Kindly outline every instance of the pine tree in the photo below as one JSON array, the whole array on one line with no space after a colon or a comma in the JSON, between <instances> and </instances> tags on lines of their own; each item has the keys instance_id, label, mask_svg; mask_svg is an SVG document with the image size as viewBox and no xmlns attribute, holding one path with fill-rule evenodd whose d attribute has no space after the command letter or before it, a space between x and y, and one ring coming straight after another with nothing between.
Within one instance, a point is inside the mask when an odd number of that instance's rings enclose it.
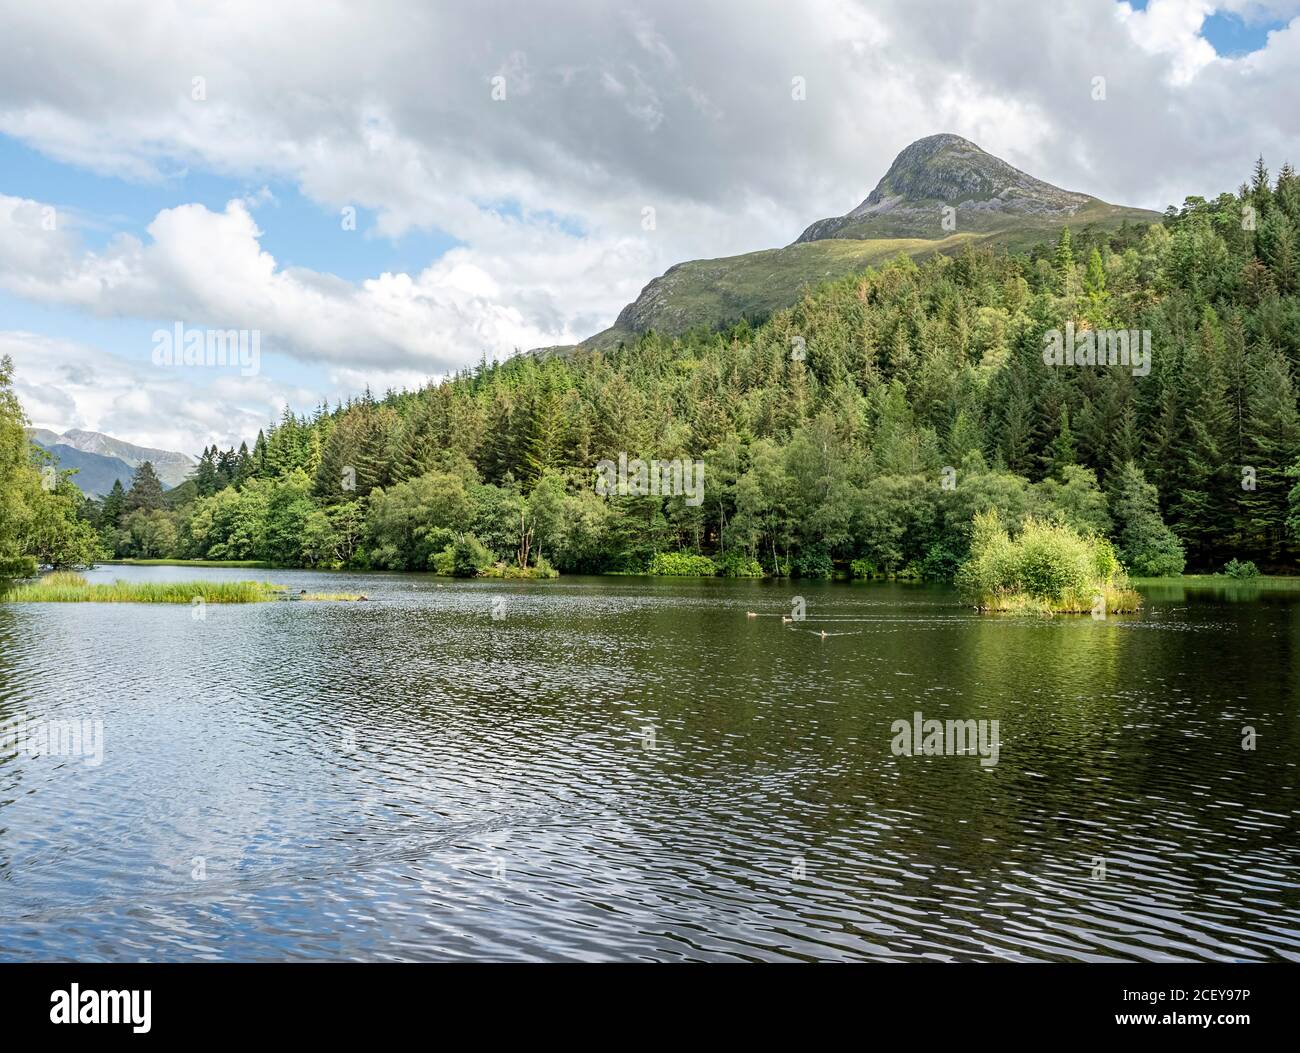
<instances>
[{"instance_id":1,"label":"pine tree","mask_svg":"<svg viewBox=\"0 0 1300 1053\"><path fill-rule=\"evenodd\" d=\"M217 469L214 459L215 447L204 447L194 478L197 492L201 497L211 496L220 489Z\"/></svg>"},{"instance_id":2,"label":"pine tree","mask_svg":"<svg viewBox=\"0 0 1300 1053\"><path fill-rule=\"evenodd\" d=\"M254 475L254 461L248 449L246 442L241 442L237 456L234 484L241 487Z\"/></svg>"},{"instance_id":3,"label":"pine tree","mask_svg":"<svg viewBox=\"0 0 1300 1053\"><path fill-rule=\"evenodd\" d=\"M126 493L120 479L115 479L112 487L103 500L100 512L100 521L102 526L109 527L118 527L126 510Z\"/></svg>"},{"instance_id":4,"label":"pine tree","mask_svg":"<svg viewBox=\"0 0 1300 1053\"><path fill-rule=\"evenodd\" d=\"M162 486L150 461L144 461L137 470L133 484L125 499L125 508L127 512L139 510L151 511L163 508L164 499Z\"/></svg>"},{"instance_id":5,"label":"pine tree","mask_svg":"<svg viewBox=\"0 0 1300 1053\"><path fill-rule=\"evenodd\" d=\"M1064 227L1059 235L1054 258L1054 270L1056 277L1058 295L1067 296L1072 292L1075 271L1075 263L1072 247L1072 241L1069 227Z\"/></svg>"},{"instance_id":6,"label":"pine tree","mask_svg":"<svg viewBox=\"0 0 1300 1053\"><path fill-rule=\"evenodd\" d=\"M1227 386L1220 364L1217 335L1209 322L1203 324L1200 337L1185 360L1179 401L1182 413L1182 426L1174 449L1170 516L1173 527L1186 546L1194 565L1210 567L1232 541L1235 509L1239 487L1233 465L1228 460L1233 441Z\"/></svg>"},{"instance_id":7,"label":"pine tree","mask_svg":"<svg viewBox=\"0 0 1300 1053\"><path fill-rule=\"evenodd\" d=\"M1136 463L1129 461L1118 470L1111 495L1118 551L1121 560L1131 573L1143 576L1174 576L1182 573L1185 563L1183 550L1178 540L1161 519L1155 487L1148 483Z\"/></svg>"},{"instance_id":8,"label":"pine tree","mask_svg":"<svg viewBox=\"0 0 1300 1053\"><path fill-rule=\"evenodd\" d=\"M1261 154L1255 164L1250 191L1251 199L1256 210L1258 219L1263 219L1268 215L1272 201L1272 196L1269 183L1269 174Z\"/></svg>"},{"instance_id":9,"label":"pine tree","mask_svg":"<svg viewBox=\"0 0 1300 1053\"><path fill-rule=\"evenodd\" d=\"M1083 287L1089 301L1089 309L1094 323L1105 324L1109 298L1106 286L1106 274L1101 255L1097 249L1093 249L1089 257L1086 271L1083 281Z\"/></svg>"},{"instance_id":10,"label":"pine tree","mask_svg":"<svg viewBox=\"0 0 1300 1053\"><path fill-rule=\"evenodd\" d=\"M1062 405L1060 413L1060 425L1056 438L1052 441L1051 452L1051 468L1053 476L1060 476L1066 467L1077 463L1074 436L1070 426L1069 405Z\"/></svg>"},{"instance_id":11,"label":"pine tree","mask_svg":"<svg viewBox=\"0 0 1300 1053\"><path fill-rule=\"evenodd\" d=\"M264 431L259 429L255 442L252 458L253 466L253 475L258 478L265 478L267 474L267 466L266 462L267 454L267 444Z\"/></svg>"},{"instance_id":12,"label":"pine tree","mask_svg":"<svg viewBox=\"0 0 1300 1053\"><path fill-rule=\"evenodd\" d=\"M1297 413L1294 385L1286 357L1265 341L1252 356L1249 396L1249 412L1241 502L1251 531L1257 538L1258 551L1270 560L1279 559L1286 540L1286 522L1288 514L1288 496L1293 484L1285 473L1300 455L1300 417Z\"/></svg>"},{"instance_id":13,"label":"pine tree","mask_svg":"<svg viewBox=\"0 0 1300 1053\"><path fill-rule=\"evenodd\" d=\"M355 499L357 452L354 421L356 416L355 411L348 411L333 427L323 445L320 464L313 479L312 493L317 500L326 505L345 503Z\"/></svg>"}]
</instances>

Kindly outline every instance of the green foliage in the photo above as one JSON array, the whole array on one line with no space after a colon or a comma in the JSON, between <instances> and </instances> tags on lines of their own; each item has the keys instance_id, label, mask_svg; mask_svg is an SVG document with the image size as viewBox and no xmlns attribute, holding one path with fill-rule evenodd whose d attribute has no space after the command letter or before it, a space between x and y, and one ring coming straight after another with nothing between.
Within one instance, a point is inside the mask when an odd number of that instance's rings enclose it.
<instances>
[{"instance_id":1,"label":"green foliage","mask_svg":"<svg viewBox=\"0 0 1300 1053\"><path fill-rule=\"evenodd\" d=\"M850 577L856 580L868 580L876 578L879 573L876 564L866 557L859 557L850 562Z\"/></svg>"},{"instance_id":2,"label":"green foliage","mask_svg":"<svg viewBox=\"0 0 1300 1053\"><path fill-rule=\"evenodd\" d=\"M1047 612L1089 612L1102 600L1108 612L1135 609L1138 601L1108 540L1096 535L1085 535L1065 524L1029 519L1013 539L995 511L976 515L969 558L958 570L955 581L960 590L982 610L1041 610Z\"/></svg>"},{"instance_id":3,"label":"green foliage","mask_svg":"<svg viewBox=\"0 0 1300 1053\"><path fill-rule=\"evenodd\" d=\"M92 524L83 517L86 502L71 480L72 472L57 472L49 464L36 465L34 451L25 434L26 419L13 389L13 363L7 356L0 359L0 580L34 575L40 565L57 568L82 567L94 562L100 543Z\"/></svg>"},{"instance_id":4,"label":"green foliage","mask_svg":"<svg viewBox=\"0 0 1300 1053\"><path fill-rule=\"evenodd\" d=\"M1161 519L1156 488L1147 482L1140 468L1132 460L1123 466L1116 479L1113 506L1118 527L1117 536L1119 554L1122 561L1132 574L1151 577L1174 576L1182 573L1185 562L1184 552L1178 540Z\"/></svg>"},{"instance_id":5,"label":"green foliage","mask_svg":"<svg viewBox=\"0 0 1300 1053\"><path fill-rule=\"evenodd\" d=\"M765 576L765 571L758 561L742 553L733 550L722 555L715 559L716 571L719 576L729 578L761 578Z\"/></svg>"},{"instance_id":6,"label":"green foliage","mask_svg":"<svg viewBox=\"0 0 1300 1053\"><path fill-rule=\"evenodd\" d=\"M961 564L963 554L954 543L954 539L945 538L931 545L921 563L915 565L916 573L922 580L940 582L953 580Z\"/></svg>"},{"instance_id":7,"label":"green foliage","mask_svg":"<svg viewBox=\"0 0 1300 1053\"><path fill-rule=\"evenodd\" d=\"M661 555L684 553L710 557L720 572L824 577L860 559L881 575L945 578L970 556L977 515L995 512L1011 536L1030 522L1113 539L1120 559L1137 575L1217 568L1234 556L1272 568L1295 566L1300 550L1300 428L1294 370L1300 361L1300 308L1295 247L1300 195L1289 167L1273 188L1263 167L1246 190L1170 209L1162 225L1093 223L1090 204L1068 230L1044 227L1006 251L972 247L964 237L923 261L847 238L806 243L737 265L710 288L706 268L690 265L666 277L689 320L713 323L719 301L781 286L781 296L763 300L763 322L676 335L615 333L584 347L482 364L435 385L282 416L248 447L204 450L195 482L163 496L143 466L129 494L116 490L99 503L79 502L62 486L42 491L6 366L0 384L0 572L30 573L37 559L75 566L97 545L120 557L174 557L468 573L643 572ZM595 464L624 452L630 457L701 460L706 468L702 503L661 496L601 496L593 486ZM1117 328L1153 334L1150 375L1114 366L1050 368L1042 361L1043 335L1071 321L1079 330ZM1259 230L1242 231L1244 204L1258 209Z\"/></svg>"},{"instance_id":8,"label":"green foliage","mask_svg":"<svg viewBox=\"0 0 1300 1053\"><path fill-rule=\"evenodd\" d=\"M450 573L456 577L475 577L493 564L493 555L473 534L467 534L458 539L452 547L452 557L450 563Z\"/></svg>"},{"instance_id":9,"label":"green foliage","mask_svg":"<svg viewBox=\"0 0 1300 1053\"><path fill-rule=\"evenodd\" d=\"M659 576L712 577L718 573L713 560L706 556L677 552L656 553L650 561L647 571L650 575Z\"/></svg>"},{"instance_id":10,"label":"green foliage","mask_svg":"<svg viewBox=\"0 0 1300 1053\"><path fill-rule=\"evenodd\" d=\"M1261 574L1253 561L1240 561L1234 558L1224 566L1223 573L1227 576L1236 579L1251 579L1256 578Z\"/></svg>"},{"instance_id":11,"label":"green foliage","mask_svg":"<svg viewBox=\"0 0 1300 1053\"><path fill-rule=\"evenodd\" d=\"M791 565L795 577L811 579L828 579L832 577L834 572L834 566L830 556L824 547L818 546L812 546L801 549Z\"/></svg>"}]
</instances>

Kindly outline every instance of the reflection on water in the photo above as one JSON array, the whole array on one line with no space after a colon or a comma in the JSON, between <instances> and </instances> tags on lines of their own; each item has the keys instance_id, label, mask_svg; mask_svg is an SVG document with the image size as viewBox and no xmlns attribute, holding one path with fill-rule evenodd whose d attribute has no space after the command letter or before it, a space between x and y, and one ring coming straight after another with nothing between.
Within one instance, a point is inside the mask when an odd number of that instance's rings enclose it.
<instances>
[{"instance_id":1,"label":"reflection on water","mask_svg":"<svg viewBox=\"0 0 1300 1053\"><path fill-rule=\"evenodd\" d=\"M1142 615L1104 620L974 616L944 590L914 587L568 578L546 583L450 582L419 576L204 570L209 578L265 578L298 588L366 592L371 602L205 608L89 605L0 607L0 720L103 719L104 764L18 754L0 762L0 958L148 959L945 960L1300 960L1298 597L1277 594L1253 603L1156 592ZM927 718L1000 720L1000 763L984 768L975 756L893 756L890 725L920 710ZM103 568L93 576L192 579L193 568ZM794 593L807 597L807 622L781 622ZM1253 752L1241 749L1245 726L1258 734Z\"/></svg>"}]
</instances>

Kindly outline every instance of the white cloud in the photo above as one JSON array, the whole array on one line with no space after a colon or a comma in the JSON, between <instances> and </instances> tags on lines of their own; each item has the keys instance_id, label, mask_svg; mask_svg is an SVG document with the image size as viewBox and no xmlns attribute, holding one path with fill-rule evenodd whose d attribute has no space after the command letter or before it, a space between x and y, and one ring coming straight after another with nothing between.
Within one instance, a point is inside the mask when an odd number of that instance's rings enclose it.
<instances>
[{"instance_id":1,"label":"white cloud","mask_svg":"<svg viewBox=\"0 0 1300 1053\"><path fill-rule=\"evenodd\" d=\"M37 302L79 307L99 315L178 320L192 326L260 330L264 350L335 363L365 363L376 368L421 368L426 375L447 372L478 358L577 338L559 304L548 300L547 286L566 274L577 289L590 272L616 256L620 246L594 246L550 228L501 221L503 228L519 228L507 256L455 248L418 274L385 273L357 284L304 268L282 268L259 245L260 232L244 200L233 200L218 214L197 203L160 211L148 228L149 242L123 234L99 252L82 249L70 231L42 227L43 204L0 195L0 286ZM509 296L497 276L509 276ZM561 252L559 242L575 243Z\"/></svg>"},{"instance_id":2,"label":"white cloud","mask_svg":"<svg viewBox=\"0 0 1300 1053\"><path fill-rule=\"evenodd\" d=\"M132 363L94 347L20 331L0 331L0 357L11 356L15 363L15 388L33 426L64 432L71 427L97 431L152 447L195 454L214 442L226 449L249 439L281 413L287 400L299 408L319 402L319 394L303 388L282 386L266 378L218 377L202 388L195 387L187 374Z\"/></svg>"},{"instance_id":3,"label":"white cloud","mask_svg":"<svg viewBox=\"0 0 1300 1053\"><path fill-rule=\"evenodd\" d=\"M0 283L22 296L100 314L184 319L188 324L262 328L267 345L324 365L342 380L433 374L518 348L577 340L605 327L646 282L675 262L787 244L811 221L857 205L902 147L924 135L953 130L1045 180L1124 204L1156 207L1237 186L1257 153L1300 161L1300 115L1293 75L1300 57L1300 27L1272 33L1266 51L1221 60L1199 34L1210 12L1230 9L1249 19L1295 17L1296 0L1151 0L1144 12L1109 0L1013 0L963 5L944 0L810 0L803 4L632 0L606 9L579 2L411 5L229 2L203 9L130 0L90 7L72 0L0 1L10 47L0 68L0 129L55 158L146 183L185 168L235 176L253 185L287 179L334 217L348 204L374 211L381 236L438 229L460 245L419 272L378 274L363 282L280 264L262 247L248 198L215 212L197 203L159 211L144 236L122 236L91 252L69 230L41 231L34 203L0 197ZM791 99L791 77L806 77L807 101ZM657 230L640 230L641 209L656 208ZM492 100L492 77L506 77L506 100ZM1107 78L1106 101L1091 98L1094 76ZM191 98L193 77L205 78L206 99Z\"/></svg>"},{"instance_id":4,"label":"white cloud","mask_svg":"<svg viewBox=\"0 0 1300 1053\"><path fill-rule=\"evenodd\" d=\"M1186 84L1205 66L1215 61L1217 56L1213 46L1200 35L1204 19L1215 12L1215 5L1207 0L1150 0L1145 9L1136 10L1126 1L1118 5L1119 18L1128 28L1134 43L1149 53L1168 56L1172 59L1171 82L1180 85Z\"/></svg>"}]
</instances>

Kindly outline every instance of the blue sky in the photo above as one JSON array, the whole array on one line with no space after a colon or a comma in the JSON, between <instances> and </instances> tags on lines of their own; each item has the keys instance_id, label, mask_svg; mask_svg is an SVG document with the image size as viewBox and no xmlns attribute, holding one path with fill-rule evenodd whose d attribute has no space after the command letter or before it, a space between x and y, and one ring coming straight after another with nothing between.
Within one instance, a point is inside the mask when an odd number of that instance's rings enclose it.
<instances>
[{"instance_id":1,"label":"blue sky","mask_svg":"<svg viewBox=\"0 0 1300 1053\"><path fill-rule=\"evenodd\" d=\"M1218 10L1207 16L1201 26L1201 34L1213 47L1216 53L1223 57L1236 57L1264 48L1269 31L1283 28L1287 23L1286 19L1276 17L1268 10L1240 13L1228 10ZM1147 0L1129 0L1130 6L1138 10L1145 10L1148 5Z\"/></svg>"},{"instance_id":2,"label":"blue sky","mask_svg":"<svg viewBox=\"0 0 1300 1053\"><path fill-rule=\"evenodd\" d=\"M66 225L75 227L86 250L102 253L112 238L127 232L145 241L149 224L160 211L195 202L219 213L234 198L255 201L254 216L262 233L259 243L283 267L306 267L358 283L386 271L417 273L458 243L454 238L436 231L412 231L390 238L375 232L375 210L355 205L355 230L344 229L342 213L306 199L293 182L241 180L197 168L174 166L162 180L141 181L101 173L79 165L56 161L11 137L0 134L0 192L53 204ZM154 330L173 326L173 318L107 317L26 300L0 289L0 315L6 327L87 343L144 365L150 361ZM264 375L288 385L309 386L325 391L328 386L326 371L315 365L268 353L262 363ZM196 372L191 382L202 389L215 378L215 374ZM509 203L495 206L505 214L512 210Z\"/></svg>"},{"instance_id":3,"label":"blue sky","mask_svg":"<svg viewBox=\"0 0 1300 1053\"><path fill-rule=\"evenodd\" d=\"M12 38L25 41L0 70L0 351L16 358L19 395L39 426L92 428L132 441L190 451L249 438L287 403L301 410L372 387L411 386L516 349L577 341L605 327L646 282L676 262L788 244L811 220L844 212L861 200L904 145L936 131L958 132L1042 179L1118 202L1153 208L1239 185L1255 155L1300 161L1294 70L1300 65L1300 0L1133 0L1014 0L960 5L943 0L812 0L803 12L771 0L760 18L744 2L630 1L613 12L563 0L543 11L510 0L430 5L406 13L236 1L220 20L136 0L111 13L60 0L31 5L0 0ZM250 378L223 368L160 369L151 359L153 331L175 325L258 330L264 343L260 372ZM1088 96L1096 72L1113 84L1105 107ZM791 103L790 74L807 74L807 99ZM356 230L343 229L342 207L356 208ZM510 86L507 99L490 96L494 76ZM54 231L41 227L45 208L59 217ZM200 72L204 97L190 94Z\"/></svg>"}]
</instances>

